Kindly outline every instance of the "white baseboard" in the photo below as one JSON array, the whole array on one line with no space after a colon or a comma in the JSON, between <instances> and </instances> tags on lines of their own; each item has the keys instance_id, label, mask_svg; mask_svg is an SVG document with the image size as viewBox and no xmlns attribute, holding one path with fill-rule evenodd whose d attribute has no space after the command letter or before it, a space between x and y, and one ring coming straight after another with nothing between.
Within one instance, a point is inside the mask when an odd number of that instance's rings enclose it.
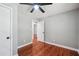
<instances>
[{"instance_id":1,"label":"white baseboard","mask_svg":"<svg viewBox=\"0 0 79 59\"><path fill-rule=\"evenodd\" d=\"M30 44L32 44L32 42L25 44L18 47L19 48L26 46Z\"/></svg>"},{"instance_id":2,"label":"white baseboard","mask_svg":"<svg viewBox=\"0 0 79 59\"><path fill-rule=\"evenodd\" d=\"M77 49L70 47L58 44L54 43L52 43L45 41L38 40L38 41L45 42L45 43L53 45L64 48L76 51L79 53L79 49Z\"/></svg>"},{"instance_id":3,"label":"white baseboard","mask_svg":"<svg viewBox=\"0 0 79 59\"><path fill-rule=\"evenodd\" d=\"M62 45L54 43L50 43L45 41L45 43L48 43L49 44L58 46L64 48L76 51L79 51L79 50L74 48Z\"/></svg>"}]
</instances>

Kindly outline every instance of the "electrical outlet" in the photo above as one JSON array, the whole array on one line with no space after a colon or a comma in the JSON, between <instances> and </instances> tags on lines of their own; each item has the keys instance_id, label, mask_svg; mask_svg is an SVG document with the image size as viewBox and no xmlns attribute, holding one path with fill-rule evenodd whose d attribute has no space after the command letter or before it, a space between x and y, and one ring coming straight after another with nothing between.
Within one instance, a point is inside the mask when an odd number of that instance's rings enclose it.
<instances>
[{"instance_id":1,"label":"electrical outlet","mask_svg":"<svg viewBox=\"0 0 79 59\"><path fill-rule=\"evenodd\" d=\"M26 40L23 41L26 42Z\"/></svg>"},{"instance_id":2,"label":"electrical outlet","mask_svg":"<svg viewBox=\"0 0 79 59\"><path fill-rule=\"evenodd\" d=\"M56 40L53 40L54 44Z\"/></svg>"}]
</instances>

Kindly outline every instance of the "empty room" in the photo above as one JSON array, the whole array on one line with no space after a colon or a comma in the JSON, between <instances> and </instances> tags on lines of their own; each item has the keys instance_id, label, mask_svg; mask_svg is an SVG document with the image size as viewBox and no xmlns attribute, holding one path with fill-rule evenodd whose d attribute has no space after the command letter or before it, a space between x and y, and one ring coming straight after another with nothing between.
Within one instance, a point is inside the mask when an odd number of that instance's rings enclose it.
<instances>
[{"instance_id":1,"label":"empty room","mask_svg":"<svg viewBox=\"0 0 79 59\"><path fill-rule=\"evenodd\" d=\"M0 31L0 56L79 56L79 3L0 3L0 28L1 26Z\"/></svg>"}]
</instances>

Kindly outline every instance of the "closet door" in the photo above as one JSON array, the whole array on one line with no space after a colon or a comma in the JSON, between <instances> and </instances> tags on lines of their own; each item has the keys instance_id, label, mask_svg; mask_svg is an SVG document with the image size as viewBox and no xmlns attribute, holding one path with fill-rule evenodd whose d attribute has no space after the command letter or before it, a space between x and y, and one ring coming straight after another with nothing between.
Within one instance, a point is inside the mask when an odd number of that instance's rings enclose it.
<instances>
[{"instance_id":1,"label":"closet door","mask_svg":"<svg viewBox=\"0 0 79 59\"><path fill-rule=\"evenodd\" d=\"M0 4L0 56L10 56L11 52L11 36L10 38L11 33L10 35L11 23L10 24L11 20L10 22L11 18L10 16L11 16L10 8L7 7Z\"/></svg>"}]
</instances>

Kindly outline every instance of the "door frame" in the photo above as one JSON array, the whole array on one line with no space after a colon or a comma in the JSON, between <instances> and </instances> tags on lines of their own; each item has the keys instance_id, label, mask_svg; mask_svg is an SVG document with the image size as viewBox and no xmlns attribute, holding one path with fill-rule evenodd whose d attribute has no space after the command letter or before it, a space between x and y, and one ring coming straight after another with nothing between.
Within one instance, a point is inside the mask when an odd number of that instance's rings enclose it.
<instances>
[{"instance_id":1,"label":"door frame","mask_svg":"<svg viewBox=\"0 0 79 59\"><path fill-rule=\"evenodd\" d=\"M1 3L0 2L0 6L2 6L2 7L10 9L10 56L14 55L13 54L13 33L12 35L13 31L12 28L13 30L13 16L12 18L13 14L13 8Z\"/></svg>"}]
</instances>

